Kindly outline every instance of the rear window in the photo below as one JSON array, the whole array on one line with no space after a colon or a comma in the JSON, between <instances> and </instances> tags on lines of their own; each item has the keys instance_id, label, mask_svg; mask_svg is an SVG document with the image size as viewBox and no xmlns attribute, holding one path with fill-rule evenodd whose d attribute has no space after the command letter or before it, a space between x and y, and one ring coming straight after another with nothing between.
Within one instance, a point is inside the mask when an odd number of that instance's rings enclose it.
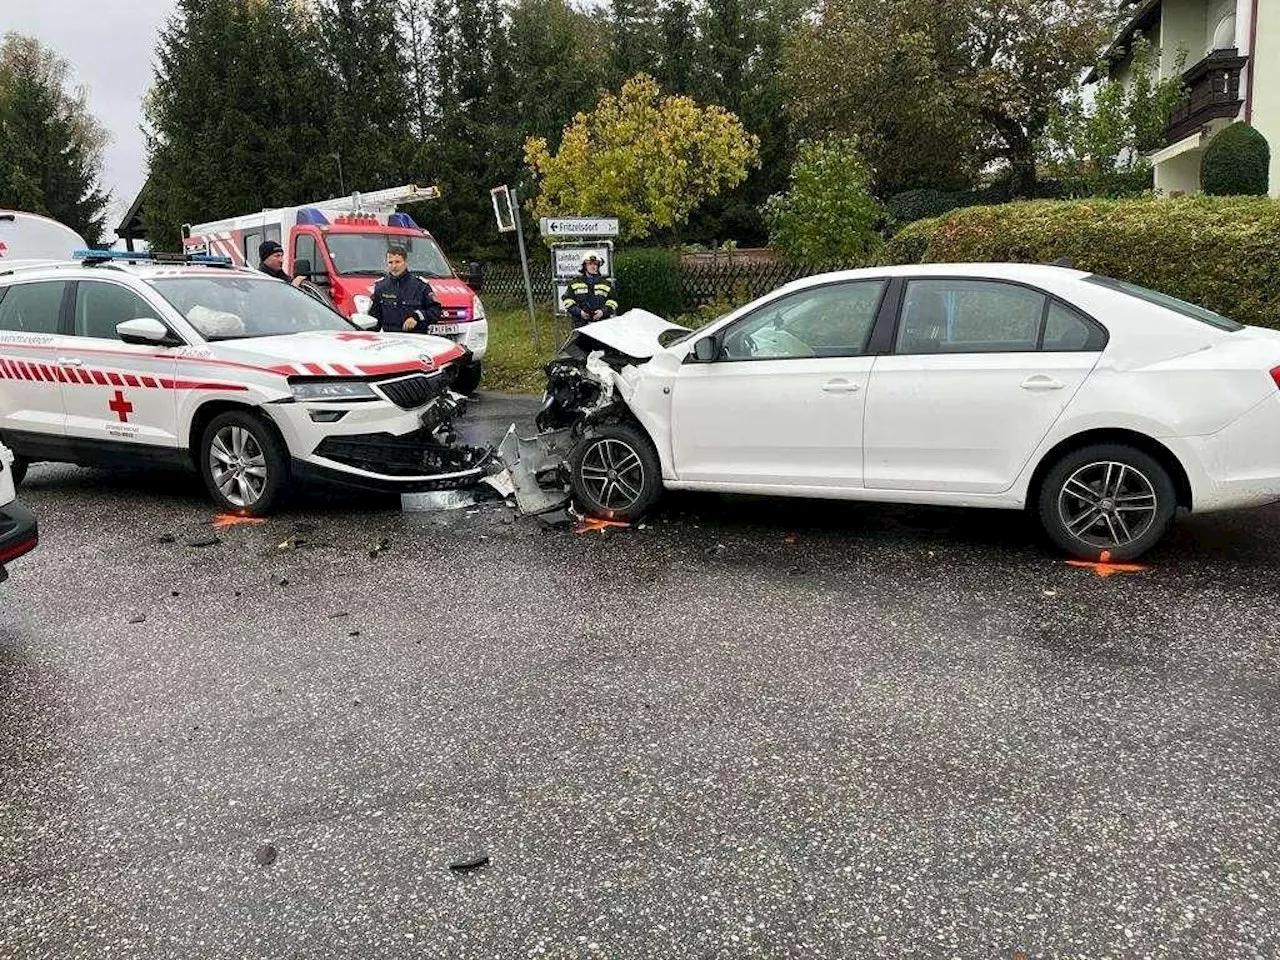
<instances>
[{"instance_id":1,"label":"rear window","mask_svg":"<svg viewBox=\"0 0 1280 960\"><path fill-rule=\"evenodd\" d=\"M1092 275L1084 279L1089 282L1114 290L1172 311L1188 318L1204 323L1222 331L1233 332L1244 329L1244 325L1210 310L1165 294L1134 284L1099 275Z\"/></svg>"}]
</instances>

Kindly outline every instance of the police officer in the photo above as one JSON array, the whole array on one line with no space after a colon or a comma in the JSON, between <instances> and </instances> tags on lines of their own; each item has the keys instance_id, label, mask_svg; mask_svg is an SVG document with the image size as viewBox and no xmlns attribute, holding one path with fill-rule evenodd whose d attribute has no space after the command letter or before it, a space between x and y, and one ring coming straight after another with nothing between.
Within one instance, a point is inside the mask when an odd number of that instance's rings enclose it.
<instances>
[{"instance_id":1,"label":"police officer","mask_svg":"<svg viewBox=\"0 0 1280 960\"><path fill-rule=\"evenodd\" d=\"M283 247L277 241L265 241L259 246L260 271L268 275L292 284L295 287L299 287L306 278L302 274L292 278L282 268L284 253Z\"/></svg>"},{"instance_id":2,"label":"police officer","mask_svg":"<svg viewBox=\"0 0 1280 960\"><path fill-rule=\"evenodd\" d=\"M592 253L583 259L582 272L569 283L562 304L571 318L574 328L612 316L618 305L613 296L613 287L610 280L600 275L601 260Z\"/></svg>"},{"instance_id":3,"label":"police officer","mask_svg":"<svg viewBox=\"0 0 1280 960\"><path fill-rule=\"evenodd\" d=\"M407 269L407 251L402 247L390 246L386 256L388 275L377 282L372 291L372 303L369 312L378 322L378 330L386 332L425 332L428 325L438 321L443 307L434 299L430 286L423 280L410 274Z\"/></svg>"}]
</instances>

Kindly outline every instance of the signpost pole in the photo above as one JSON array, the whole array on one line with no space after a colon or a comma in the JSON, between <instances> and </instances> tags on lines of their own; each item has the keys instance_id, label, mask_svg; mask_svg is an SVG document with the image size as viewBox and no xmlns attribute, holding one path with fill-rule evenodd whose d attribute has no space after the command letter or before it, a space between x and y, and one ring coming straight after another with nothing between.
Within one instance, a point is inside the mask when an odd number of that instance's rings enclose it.
<instances>
[{"instance_id":1,"label":"signpost pole","mask_svg":"<svg viewBox=\"0 0 1280 960\"><path fill-rule=\"evenodd\" d=\"M510 191L511 204L515 219L516 232L521 260L527 299L527 304L533 335L535 350L540 351L540 335L534 305L534 301L531 281L523 233L521 216L517 193L513 187Z\"/></svg>"}]
</instances>

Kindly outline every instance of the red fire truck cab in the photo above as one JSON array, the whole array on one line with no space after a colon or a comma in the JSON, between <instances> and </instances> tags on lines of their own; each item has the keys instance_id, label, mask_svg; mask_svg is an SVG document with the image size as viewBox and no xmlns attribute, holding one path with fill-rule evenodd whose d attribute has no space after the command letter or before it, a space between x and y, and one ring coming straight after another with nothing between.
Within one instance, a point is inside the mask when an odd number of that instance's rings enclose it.
<instances>
[{"instance_id":1,"label":"red fire truck cab","mask_svg":"<svg viewBox=\"0 0 1280 960\"><path fill-rule=\"evenodd\" d=\"M184 228L184 250L189 253L206 253L230 257L234 263L257 267L259 244L273 239L285 248L285 271L304 275L325 293L334 307L346 316L368 312L373 284L386 273L386 251L389 246L401 246L407 250L409 271L427 281L443 309L440 321L423 331L455 341L469 350L474 362L458 377L455 388L468 393L478 386L488 339L487 319L480 297L456 274L435 239L406 213L396 212L397 205L438 197L438 189L408 185L387 190L250 214Z\"/></svg>"}]
</instances>

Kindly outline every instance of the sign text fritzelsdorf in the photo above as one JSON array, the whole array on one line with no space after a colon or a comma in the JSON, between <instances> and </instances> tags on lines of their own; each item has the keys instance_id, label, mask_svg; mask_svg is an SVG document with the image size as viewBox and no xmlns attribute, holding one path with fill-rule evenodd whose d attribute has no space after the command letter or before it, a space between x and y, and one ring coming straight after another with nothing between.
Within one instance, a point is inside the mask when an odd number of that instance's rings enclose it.
<instances>
[{"instance_id":1,"label":"sign text fritzelsdorf","mask_svg":"<svg viewBox=\"0 0 1280 960\"><path fill-rule=\"evenodd\" d=\"M617 236L619 232L619 223L617 218L601 217L545 217L540 219L540 231L543 236L585 236L594 237Z\"/></svg>"}]
</instances>

